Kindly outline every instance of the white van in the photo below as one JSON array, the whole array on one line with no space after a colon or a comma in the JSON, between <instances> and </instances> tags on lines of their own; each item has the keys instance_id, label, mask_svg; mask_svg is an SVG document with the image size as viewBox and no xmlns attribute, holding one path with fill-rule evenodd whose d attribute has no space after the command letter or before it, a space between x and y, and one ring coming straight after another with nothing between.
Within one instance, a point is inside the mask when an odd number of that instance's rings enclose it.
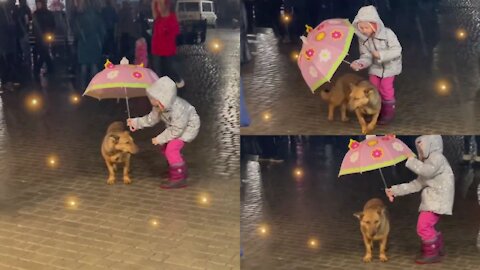
<instances>
[{"instance_id":1,"label":"white van","mask_svg":"<svg viewBox=\"0 0 480 270\"><path fill-rule=\"evenodd\" d=\"M177 0L176 3L175 10L179 21L190 21L195 20L202 21L206 21L207 25L214 27L216 27L217 15L215 14L215 10L213 1L201 0Z\"/></svg>"}]
</instances>

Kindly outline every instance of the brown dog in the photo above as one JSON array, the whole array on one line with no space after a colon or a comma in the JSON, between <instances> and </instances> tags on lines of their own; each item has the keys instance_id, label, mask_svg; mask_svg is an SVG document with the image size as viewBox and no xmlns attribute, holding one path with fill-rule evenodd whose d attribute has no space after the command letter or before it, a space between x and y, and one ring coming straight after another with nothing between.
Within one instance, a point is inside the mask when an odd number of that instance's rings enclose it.
<instances>
[{"instance_id":1,"label":"brown dog","mask_svg":"<svg viewBox=\"0 0 480 270\"><path fill-rule=\"evenodd\" d=\"M375 129L380 112L381 108L381 98L377 88L368 81L364 80L356 84L351 83L350 85L351 93L350 93L348 106L350 111L355 111L357 117L362 129L362 133L365 134L369 133ZM367 124L364 116L371 116L371 122Z\"/></svg>"},{"instance_id":2,"label":"brown dog","mask_svg":"<svg viewBox=\"0 0 480 270\"><path fill-rule=\"evenodd\" d=\"M372 258L373 241L380 241L380 253L379 257L382 262L386 262L388 259L385 253L390 228L388 214L387 210L382 200L377 198L373 198L366 203L362 212L358 212L354 214L360 221L360 226L366 250L366 253L363 259L364 262L370 262Z\"/></svg>"},{"instance_id":3,"label":"brown dog","mask_svg":"<svg viewBox=\"0 0 480 270\"><path fill-rule=\"evenodd\" d=\"M131 180L129 176L130 162L131 154L135 154L138 152L138 148L129 132L125 130L125 125L121 122L113 122L108 128L101 147L101 152L106 164L109 174L107 184L113 184L115 181L115 172L118 165L123 164L123 180L125 184L130 184Z\"/></svg>"},{"instance_id":4,"label":"brown dog","mask_svg":"<svg viewBox=\"0 0 480 270\"><path fill-rule=\"evenodd\" d=\"M369 81L358 75L353 73L348 73L339 77L336 81L333 88L329 91L328 89L321 91L321 96L323 100L327 101L329 105L328 114L328 120L333 121L334 119L334 111L336 107L341 106L341 119L345 122L349 120L347 116L347 109L355 112L362 129L362 133L365 134L374 130L381 108L381 99L377 89ZM367 125L365 118L366 115L372 115L372 121Z\"/></svg>"}]
</instances>

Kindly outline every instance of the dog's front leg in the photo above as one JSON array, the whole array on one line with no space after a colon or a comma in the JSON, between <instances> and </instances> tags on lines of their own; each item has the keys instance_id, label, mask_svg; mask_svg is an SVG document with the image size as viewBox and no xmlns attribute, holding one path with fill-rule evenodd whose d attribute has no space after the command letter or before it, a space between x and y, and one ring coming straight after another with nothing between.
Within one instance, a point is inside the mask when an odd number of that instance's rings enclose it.
<instances>
[{"instance_id":1,"label":"dog's front leg","mask_svg":"<svg viewBox=\"0 0 480 270\"><path fill-rule=\"evenodd\" d=\"M107 184L114 184L115 180L115 174L113 165L107 160L105 160L107 168L109 172L109 176L107 182Z\"/></svg>"},{"instance_id":2,"label":"dog's front leg","mask_svg":"<svg viewBox=\"0 0 480 270\"><path fill-rule=\"evenodd\" d=\"M363 236L363 238L366 250L366 253L363 259L364 262L366 263L371 262L372 258L372 251L373 245L372 240L368 239L367 237Z\"/></svg>"},{"instance_id":3,"label":"dog's front leg","mask_svg":"<svg viewBox=\"0 0 480 270\"><path fill-rule=\"evenodd\" d=\"M334 119L334 112L335 106L333 104L329 104L328 111L328 119L329 121L333 121Z\"/></svg>"},{"instance_id":4,"label":"dog's front leg","mask_svg":"<svg viewBox=\"0 0 480 270\"><path fill-rule=\"evenodd\" d=\"M380 247L380 257L379 255L380 261L384 262L388 261L388 259L385 252L387 243L387 236L385 237L381 240Z\"/></svg>"},{"instance_id":5,"label":"dog's front leg","mask_svg":"<svg viewBox=\"0 0 480 270\"><path fill-rule=\"evenodd\" d=\"M367 132L369 133L375 129L379 115L381 113L377 113L373 115L372 120L368 125L367 128Z\"/></svg>"},{"instance_id":6,"label":"dog's front leg","mask_svg":"<svg viewBox=\"0 0 480 270\"><path fill-rule=\"evenodd\" d=\"M349 118L347 116L347 105L346 103L342 103L341 108L341 115L342 113L341 117L343 122L345 122L349 121Z\"/></svg>"},{"instance_id":7,"label":"dog's front leg","mask_svg":"<svg viewBox=\"0 0 480 270\"><path fill-rule=\"evenodd\" d=\"M123 178L124 184L130 184L131 182L131 180L129 176L130 160L130 155L127 155L124 166L123 171Z\"/></svg>"},{"instance_id":8,"label":"dog's front leg","mask_svg":"<svg viewBox=\"0 0 480 270\"><path fill-rule=\"evenodd\" d=\"M355 112L358 120L361 126L362 130L362 134L366 134L367 132L367 125L365 120L362 114L359 109L356 109Z\"/></svg>"}]
</instances>

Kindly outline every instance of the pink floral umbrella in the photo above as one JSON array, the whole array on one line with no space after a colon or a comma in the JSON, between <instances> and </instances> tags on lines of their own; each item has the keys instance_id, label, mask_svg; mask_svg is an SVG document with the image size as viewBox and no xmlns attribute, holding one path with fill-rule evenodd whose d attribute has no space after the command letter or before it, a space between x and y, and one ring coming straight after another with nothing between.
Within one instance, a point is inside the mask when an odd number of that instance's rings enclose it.
<instances>
[{"instance_id":1,"label":"pink floral umbrella","mask_svg":"<svg viewBox=\"0 0 480 270\"><path fill-rule=\"evenodd\" d=\"M130 119L130 112L128 102L129 98L146 96L146 88L158 80L158 76L151 70L142 66L144 65L130 65L128 60L124 56L119 65L114 65L108 59L105 65L105 69L96 74L89 84L83 95L86 96L90 96L99 99L114 99L125 98L127 106L128 116Z\"/></svg>"},{"instance_id":2,"label":"pink floral umbrella","mask_svg":"<svg viewBox=\"0 0 480 270\"><path fill-rule=\"evenodd\" d=\"M307 37L302 36L303 45L297 61L303 77L307 84L313 92L323 84L331 79L333 75L348 53L354 33L354 28L347 19L330 19L322 22L321 24L314 28L307 26Z\"/></svg>"},{"instance_id":3,"label":"pink floral umbrella","mask_svg":"<svg viewBox=\"0 0 480 270\"><path fill-rule=\"evenodd\" d=\"M385 188L387 187L381 168L392 166L407 159L409 156L415 156L411 149L393 135L389 135L377 137L378 136L367 136L367 139L361 142L350 140L349 146L349 150L344 158L340 169L339 176L357 173L361 173L374 170L379 169Z\"/></svg>"}]
</instances>

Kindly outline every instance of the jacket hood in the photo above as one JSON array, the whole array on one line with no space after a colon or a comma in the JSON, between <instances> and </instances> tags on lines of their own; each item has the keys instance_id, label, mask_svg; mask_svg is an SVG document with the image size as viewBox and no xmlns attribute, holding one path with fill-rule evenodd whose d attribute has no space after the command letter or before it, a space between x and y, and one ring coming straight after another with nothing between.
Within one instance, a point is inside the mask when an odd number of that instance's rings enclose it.
<instances>
[{"instance_id":1,"label":"jacket hood","mask_svg":"<svg viewBox=\"0 0 480 270\"><path fill-rule=\"evenodd\" d=\"M425 159L429 157L431 153L437 152L442 153L443 153L443 141L441 136L439 135L424 135L419 137L415 140L415 144L418 152L420 148L425 156Z\"/></svg>"},{"instance_id":2,"label":"jacket hood","mask_svg":"<svg viewBox=\"0 0 480 270\"><path fill-rule=\"evenodd\" d=\"M360 22L371 22L376 24L376 30L374 36L378 38L379 37L381 37L384 33L385 28L384 24L379 15L376 8L374 6L370 5L371 6L367 6L360 8L353 22L353 25L355 29L356 34L364 40L368 39L368 37L363 34L359 31L358 24Z\"/></svg>"},{"instance_id":3,"label":"jacket hood","mask_svg":"<svg viewBox=\"0 0 480 270\"><path fill-rule=\"evenodd\" d=\"M177 94L177 90L175 82L168 77L164 76L159 79L149 87L146 90L148 97L155 99L161 102L165 109L166 110L170 109L176 98Z\"/></svg>"}]
</instances>

